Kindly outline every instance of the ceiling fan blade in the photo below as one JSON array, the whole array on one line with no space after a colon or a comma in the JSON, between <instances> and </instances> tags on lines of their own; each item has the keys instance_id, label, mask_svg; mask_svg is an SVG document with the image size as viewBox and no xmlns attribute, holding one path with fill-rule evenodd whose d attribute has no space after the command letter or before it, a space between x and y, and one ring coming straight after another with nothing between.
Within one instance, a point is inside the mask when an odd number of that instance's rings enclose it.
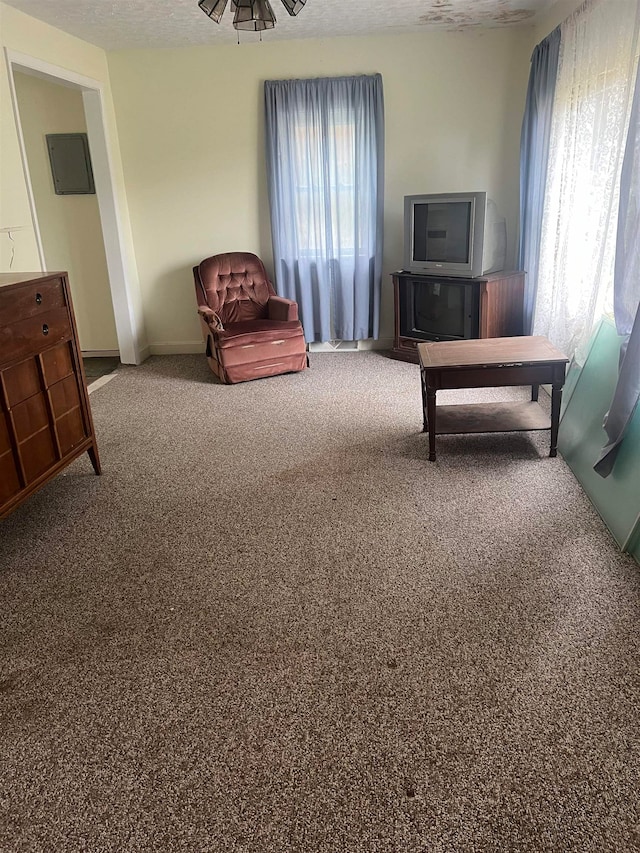
<instances>
[{"instance_id":1,"label":"ceiling fan blade","mask_svg":"<svg viewBox=\"0 0 640 853\"><path fill-rule=\"evenodd\" d=\"M283 4L291 16L296 16L305 4L306 0L282 0Z\"/></svg>"},{"instance_id":2,"label":"ceiling fan blade","mask_svg":"<svg viewBox=\"0 0 640 853\"><path fill-rule=\"evenodd\" d=\"M201 9L205 12L205 14L217 23L219 23L227 4L227 0L201 0L198 4Z\"/></svg>"}]
</instances>

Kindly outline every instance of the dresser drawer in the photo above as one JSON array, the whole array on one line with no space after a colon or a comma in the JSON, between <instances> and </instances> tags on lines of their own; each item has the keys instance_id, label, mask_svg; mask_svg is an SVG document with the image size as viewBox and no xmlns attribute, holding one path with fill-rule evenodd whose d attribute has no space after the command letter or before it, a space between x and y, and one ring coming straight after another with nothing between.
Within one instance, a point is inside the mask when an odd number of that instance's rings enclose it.
<instances>
[{"instance_id":1,"label":"dresser drawer","mask_svg":"<svg viewBox=\"0 0 640 853\"><path fill-rule=\"evenodd\" d=\"M58 308L30 318L18 321L9 326L0 326L0 363L5 362L39 352L52 346L57 342L70 338L72 333L69 315L66 308Z\"/></svg>"},{"instance_id":2,"label":"dresser drawer","mask_svg":"<svg viewBox=\"0 0 640 853\"><path fill-rule=\"evenodd\" d=\"M66 308L65 294L62 280L58 278L34 283L30 283L22 287L18 287L11 291L0 289L0 327L13 324L17 321L48 312L53 309Z\"/></svg>"}]
</instances>

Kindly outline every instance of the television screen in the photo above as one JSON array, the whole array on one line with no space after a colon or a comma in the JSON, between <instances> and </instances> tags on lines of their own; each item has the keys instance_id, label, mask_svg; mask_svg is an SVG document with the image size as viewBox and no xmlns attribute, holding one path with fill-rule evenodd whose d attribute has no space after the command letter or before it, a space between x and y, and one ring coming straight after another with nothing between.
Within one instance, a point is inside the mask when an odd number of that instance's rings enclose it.
<instances>
[{"instance_id":1,"label":"television screen","mask_svg":"<svg viewBox=\"0 0 640 853\"><path fill-rule=\"evenodd\" d=\"M413 260L419 262L466 264L470 263L470 250L472 207L472 201L449 202L445 203L434 202L424 203L416 203L414 207L414 225Z\"/></svg>"}]
</instances>

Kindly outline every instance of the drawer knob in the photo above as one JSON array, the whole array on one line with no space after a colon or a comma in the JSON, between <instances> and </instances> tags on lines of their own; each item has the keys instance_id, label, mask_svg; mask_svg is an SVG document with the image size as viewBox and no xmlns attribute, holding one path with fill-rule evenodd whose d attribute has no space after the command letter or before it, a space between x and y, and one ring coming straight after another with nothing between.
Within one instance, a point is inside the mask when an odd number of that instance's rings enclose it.
<instances>
[{"instance_id":1,"label":"drawer knob","mask_svg":"<svg viewBox=\"0 0 640 853\"><path fill-rule=\"evenodd\" d=\"M49 328L47 324L43 324L42 328L42 332L44 336L48 335L49 331Z\"/></svg>"},{"instance_id":2,"label":"drawer knob","mask_svg":"<svg viewBox=\"0 0 640 853\"><path fill-rule=\"evenodd\" d=\"M40 293L36 293L35 300L37 304L41 304L42 302L42 294Z\"/></svg>"}]
</instances>

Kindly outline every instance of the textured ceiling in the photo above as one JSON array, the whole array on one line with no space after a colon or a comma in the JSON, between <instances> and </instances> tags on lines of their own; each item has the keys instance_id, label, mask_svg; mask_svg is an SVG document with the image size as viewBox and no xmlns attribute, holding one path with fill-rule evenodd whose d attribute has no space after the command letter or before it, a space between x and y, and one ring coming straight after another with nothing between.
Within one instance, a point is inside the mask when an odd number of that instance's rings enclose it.
<instances>
[{"instance_id":1,"label":"textured ceiling","mask_svg":"<svg viewBox=\"0 0 640 853\"><path fill-rule=\"evenodd\" d=\"M555 0L309 0L297 17L290 17L279 0L271 0L277 20L275 28L263 34L263 40L273 40L416 32L431 29L465 30L479 28L529 25L543 11L554 5ZM6 4L107 50L175 47L195 45L235 43L239 34L232 27L233 12L230 1L220 24L213 23L198 7L197 0L3 0ZM241 42L255 41L259 37L253 33L240 33Z\"/></svg>"}]
</instances>

